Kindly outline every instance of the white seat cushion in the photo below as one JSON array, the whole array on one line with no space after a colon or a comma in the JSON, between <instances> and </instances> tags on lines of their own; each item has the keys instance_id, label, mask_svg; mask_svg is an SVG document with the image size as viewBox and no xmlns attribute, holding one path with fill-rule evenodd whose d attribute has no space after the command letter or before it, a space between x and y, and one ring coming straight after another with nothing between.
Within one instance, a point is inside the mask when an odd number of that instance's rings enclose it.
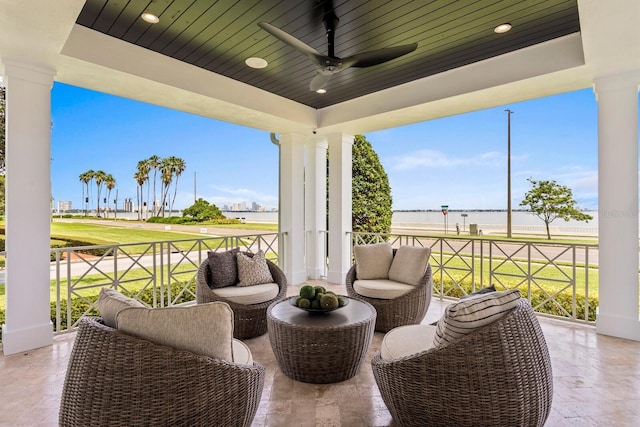
<instances>
[{"instance_id":1,"label":"white seat cushion","mask_svg":"<svg viewBox=\"0 0 640 427\"><path fill-rule=\"evenodd\" d=\"M392 360L422 352L434 347L433 343L433 339L436 332L436 327L431 325L407 325L394 328L384 336L381 347L381 357L385 360Z\"/></svg>"},{"instance_id":2,"label":"white seat cushion","mask_svg":"<svg viewBox=\"0 0 640 427\"><path fill-rule=\"evenodd\" d=\"M415 286L386 279L379 279L377 280L358 280L354 281L353 286L354 290L359 294L369 298L386 299L394 299L403 295L415 289Z\"/></svg>"},{"instance_id":3,"label":"white seat cushion","mask_svg":"<svg viewBox=\"0 0 640 427\"><path fill-rule=\"evenodd\" d=\"M262 303L273 299L279 294L279 287L277 283L267 283L250 286L231 286L212 289L212 293L235 303L248 305Z\"/></svg>"},{"instance_id":4,"label":"white seat cushion","mask_svg":"<svg viewBox=\"0 0 640 427\"><path fill-rule=\"evenodd\" d=\"M239 364L252 365L253 361L251 352L248 346L243 342L239 340L234 338L232 343L233 355L233 362Z\"/></svg>"}]
</instances>

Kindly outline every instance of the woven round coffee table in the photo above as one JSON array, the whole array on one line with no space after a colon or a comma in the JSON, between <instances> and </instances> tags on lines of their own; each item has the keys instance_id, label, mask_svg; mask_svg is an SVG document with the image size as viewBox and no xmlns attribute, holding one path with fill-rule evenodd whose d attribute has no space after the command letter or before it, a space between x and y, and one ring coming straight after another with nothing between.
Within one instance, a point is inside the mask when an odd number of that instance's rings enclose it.
<instances>
[{"instance_id":1,"label":"woven round coffee table","mask_svg":"<svg viewBox=\"0 0 640 427\"><path fill-rule=\"evenodd\" d=\"M376 314L374 307L368 303L353 299L344 307L328 313L309 313L293 306L286 299L270 305L267 311L267 324L269 337L272 348L279 365L284 374L298 381L310 383L332 383L344 381L357 374L368 350L374 333Z\"/></svg>"}]
</instances>

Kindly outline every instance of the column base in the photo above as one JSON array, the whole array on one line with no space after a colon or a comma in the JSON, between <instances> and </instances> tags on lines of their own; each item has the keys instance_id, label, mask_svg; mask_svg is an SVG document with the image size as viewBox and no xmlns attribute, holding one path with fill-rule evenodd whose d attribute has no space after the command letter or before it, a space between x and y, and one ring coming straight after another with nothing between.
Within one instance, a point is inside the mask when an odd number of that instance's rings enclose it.
<instances>
[{"instance_id":1,"label":"column base","mask_svg":"<svg viewBox=\"0 0 640 427\"><path fill-rule=\"evenodd\" d=\"M638 341L640 341L640 322L638 318L627 318L618 316L602 314L598 314L596 321L596 332L600 334Z\"/></svg>"},{"instance_id":2,"label":"column base","mask_svg":"<svg viewBox=\"0 0 640 427\"><path fill-rule=\"evenodd\" d=\"M308 269L308 275L309 279L313 279L315 280L320 279L323 277L324 273L324 269L320 268L315 268L313 269Z\"/></svg>"},{"instance_id":3,"label":"column base","mask_svg":"<svg viewBox=\"0 0 640 427\"><path fill-rule=\"evenodd\" d=\"M329 270L327 276L327 281L331 283L340 284L345 284L346 278L347 272L348 274L348 270L343 272Z\"/></svg>"},{"instance_id":4,"label":"column base","mask_svg":"<svg viewBox=\"0 0 640 427\"><path fill-rule=\"evenodd\" d=\"M9 331L6 324L2 324L2 337L3 353L6 356L50 345L53 343L53 326L50 320L47 323L17 330Z\"/></svg>"},{"instance_id":5,"label":"column base","mask_svg":"<svg viewBox=\"0 0 640 427\"><path fill-rule=\"evenodd\" d=\"M297 285L303 283L307 280L307 275L305 270L300 270L302 271L295 271L297 272L289 271L286 273L289 286L290 285Z\"/></svg>"}]
</instances>

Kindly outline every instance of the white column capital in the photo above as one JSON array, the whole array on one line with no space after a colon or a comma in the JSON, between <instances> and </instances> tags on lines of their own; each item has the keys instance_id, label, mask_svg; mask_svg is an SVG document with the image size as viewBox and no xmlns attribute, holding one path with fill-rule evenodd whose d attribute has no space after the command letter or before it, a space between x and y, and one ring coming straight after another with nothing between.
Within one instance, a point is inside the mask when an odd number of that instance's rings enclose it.
<instances>
[{"instance_id":1,"label":"white column capital","mask_svg":"<svg viewBox=\"0 0 640 427\"><path fill-rule=\"evenodd\" d=\"M8 58L2 58L0 62L0 69L5 80L14 78L44 85L51 87L56 73L54 69L22 62Z\"/></svg>"},{"instance_id":2,"label":"white column capital","mask_svg":"<svg viewBox=\"0 0 640 427\"><path fill-rule=\"evenodd\" d=\"M281 134L280 136L279 143L282 147L283 144L304 144L306 143L308 139L305 135L297 133L287 133L285 134Z\"/></svg>"},{"instance_id":3,"label":"white column capital","mask_svg":"<svg viewBox=\"0 0 640 427\"><path fill-rule=\"evenodd\" d=\"M640 85L640 70L633 70L620 73L600 76L594 79L594 91L596 95L604 91L614 91L634 89L637 92Z\"/></svg>"}]
</instances>

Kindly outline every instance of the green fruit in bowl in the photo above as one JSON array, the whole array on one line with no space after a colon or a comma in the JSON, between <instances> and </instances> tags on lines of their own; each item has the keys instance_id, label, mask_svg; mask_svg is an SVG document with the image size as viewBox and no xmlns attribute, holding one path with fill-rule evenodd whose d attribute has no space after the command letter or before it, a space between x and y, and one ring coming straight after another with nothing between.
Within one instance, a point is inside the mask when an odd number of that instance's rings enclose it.
<instances>
[{"instance_id":1,"label":"green fruit in bowl","mask_svg":"<svg viewBox=\"0 0 640 427\"><path fill-rule=\"evenodd\" d=\"M322 309L327 310L331 310L335 309L339 307L339 301L337 296L333 294L325 293L322 297L320 301L320 305Z\"/></svg>"},{"instance_id":2,"label":"green fruit in bowl","mask_svg":"<svg viewBox=\"0 0 640 427\"><path fill-rule=\"evenodd\" d=\"M313 286L309 285L305 285L303 286L302 286L299 293L300 297L304 298L310 301L311 300L315 297L315 289Z\"/></svg>"},{"instance_id":3,"label":"green fruit in bowl","mask_svg":"<svg viewBox=\"0 0 640 427\"><path fill-rule=\"evenodd\" d=\"M300 308L302 308L307 309L311 307L311 302L309 299L303 298L298 298L300 299L296 301L296 305Z\"/></svg>"}]
</instances>

